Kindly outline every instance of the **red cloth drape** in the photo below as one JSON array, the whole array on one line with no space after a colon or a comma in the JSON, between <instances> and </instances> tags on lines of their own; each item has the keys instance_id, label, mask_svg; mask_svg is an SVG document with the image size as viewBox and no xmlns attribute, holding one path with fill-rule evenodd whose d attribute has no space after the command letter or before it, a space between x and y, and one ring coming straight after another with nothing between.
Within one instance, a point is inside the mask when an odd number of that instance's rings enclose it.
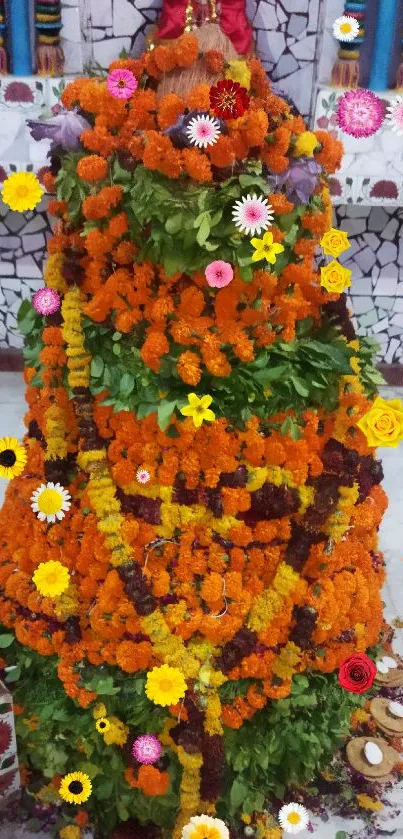
<instances>
[{"instance_id":1,"label":"red cloth drape","mask_svg":"<svg viewBox=\"0 0 403 839\"><path fill-rule=\"evenodd\" d=\"M219 12L219 24L224 33L229 37L237 51L241 55L245 55L250 51L252 42L252 29L246 15L245 0L221 0ZM185 26L185 16L187 0L163 0L163 4L160 14L157 35L158 39L175 39L183 33Z\"/></svg>"}]
</instances>

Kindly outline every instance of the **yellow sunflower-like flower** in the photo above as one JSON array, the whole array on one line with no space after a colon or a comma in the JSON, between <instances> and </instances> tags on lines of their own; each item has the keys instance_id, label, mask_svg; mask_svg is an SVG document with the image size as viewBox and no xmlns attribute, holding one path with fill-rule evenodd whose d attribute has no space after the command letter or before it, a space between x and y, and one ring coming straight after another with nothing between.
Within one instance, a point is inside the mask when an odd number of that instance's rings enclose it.
<instances>
[{"instance_id":1,"label":"yellow sunflower-like flower","mask_svg":"<svg viewBox=\"0 0 403 839\"><path fill-rule=\"evenodd\" d=\"M129 728L120 720L116 717L112 716L107 719L109 724L107 728L103 730L104 739L105 745L115 745L124 746L127 740L129 733Z\"/></svg>"},{"instance_id":2,"label":"yellow sunflower-like flower","mask_svg":"<svg viewBox=\"0 0 403 839\"><path fill-rule=\"evenodd\" d=\"M58 597L69 587L70 577L68 569L57 560L50 560L40 564L35 571L32 579L37 589L42 596L53 598Z\"/></svg>"},{"instance_id":3,"label":"yellow sunflower-like flower","mask_svg":"<svg viewBox=\"0 0 403 839\"><path fill-rule=\"evenodd\" d=\"M237 82L248 90L250 89L251 79L251 72L246 61L239 59L235 59L227 62L227 66L225 72L225 78Z\"/></svg>"},{"instance_id":4,"label":"yellow sunflower-like flower","mask_svg":"<svg viewBox=\"0 0 403 839\"><path fill-rule=\"evenodd\" d=\"M315 149L320 145L316 136L313 132L305 131L298 135L295 142L293 154L296 157L302 156L313 157Z\"/></svg>"},{"instance_id":5,"label":"yellow sunflower-like flower","mask_svg":"<svg viewBox=\"0 0 403 839\"><path fill-rule=\"evenodd\" d=\"M364 415L357 424L366 437L368 445L372 447L382 446L395 448L403 438L403 402L399 399L387 401L381 397L377 397L370 409Z\"/></svg>"},{"instance_id":6,"label":"yellow sunflower-like flower","mask_svg":"<svg viewBox=\"0 0 403 839\"><path fill-rule=\"evenodd\" d=\"M251 243L255 250L252 256L252 261L259 261L264 259L271 264L274 265L277 259L277 255L281 253L285 250L283 245L274 242L272 233L268 230L261 239L257 238L252 238Z\"/></svg>"},{"instance_id":7,"label":"yellow sunflower-like flower","mask_svg":"<svg viewBox=\"0 0 403 839\"><path fill-rule=\"evenodd\" d=\"M352 271L343 266L335 260L333 260L326 266L321 268L321 285L331 293L342 293L347 288L351 286L351 279Z\"/></svg>"},{"instance_id":8,"label":"yellow sunflower-like flower","mask_svg":"<svg viewBox=\"0 0 403 839\"><path fill-rule=\"evenodd\" d=\"M24 212L30 210L34 210L41 200L44 192L37 177L31 172L18 172L10 175L4 182L2 192L2 198L4 203L10 207L10 209L19 212Z\"/></svg>"},{"instance_id":9,"label":"yellow sunflower-like flower","mask_svg":"<svg viewBox=\"0 0 403 839\"><path fill-rule=\"evenodd\" d=\"M99 733L103 734L109 730L110 728L110 724L109 720L105 717L102 717L96 720L96 729Z\"/></svg>"},{"instance_id":10,"label":"yellow sunflower-like flower","mask_svg":"<svg viewBox=\"0 0 403 839\"><path fill-rule=\"evenodd\" d=\"M214 399L209 395L205 395L200 398L194 393L190 393L188 396L188 405L181 409L181 414L186 417L192 417L195 427L200 427L204 421L213 422L215 419L215 414L209 407Z\"/></svg>"},{"instance_id":11,"label":"yellow sunflower-like flower","mask_svg":"<svg viewBox=\"0 0 403 839\"><path fill-rule=\"evenodd\" d=\"M23 472L27 459L26 449L16 438L8 437L0 438L0 478L11 479L19 475Z\"/></svg>"},{"instance_id":12,"label":"yellow sunflower-like flower","mask_svg":"<svg viewBox=\"0 0 403 839\"><path fill-rule=\"evenodd\" d=\"M184 697L187 687L182 671L165 664L159 667L155 667L148 673L147 678L145 691L148 698L156 704L163 706L175 705L178 701Z\"/></svg>"},{"instance_id":13,"label":"yellow sunflower-like flower","mask_svg":"<svg viewBox=\"0 0 403 839\"><path fill-rule=\"evenodd\" d=\"M73 772L63 777L59 788L59 794L62 799L68 803L75 804L81 804L88 800L92 792L92 784L89 776L81 772Z\"/></svg>"},{"instance_id":14,"label":"yellow sunflower-like flower","mask_svg":"<svg viewBox=\"0 0 403 839\"><path fill-rule=\"evenodd\" d=\"M346 232L335 228L330 228L323 236L320 243L322 247L324 254L337 258L351 246Z\"/></svg>"},{"instance_id":15,"label":"yellow sunflower-like flower","mask_svg":"<svg viewBox=\"0 0 403 839\"><path fill-rule=\"evenodd\" d=\"M182 832L182 839L229 839L229 831L224 822L220 819L203 814L199 816L193 816L190 820L188 824L183 827Z\"/></svg>"}]
</instances>

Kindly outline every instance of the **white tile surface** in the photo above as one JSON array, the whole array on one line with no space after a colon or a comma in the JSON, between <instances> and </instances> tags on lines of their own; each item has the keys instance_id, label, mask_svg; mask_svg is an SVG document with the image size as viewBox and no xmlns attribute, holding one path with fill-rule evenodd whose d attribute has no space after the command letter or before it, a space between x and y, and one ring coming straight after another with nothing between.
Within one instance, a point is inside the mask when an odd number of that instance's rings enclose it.
<instances>
[{"instance_id":1,"label":"white tile surface","mask_svg":"<svg viewBox=\"0 0 403 839\"><path fill-rule=\"evenodd\" d=\"M380 538L381 547L385 554L388 570L388 579L383 593L385 602L385 616L390 621L397 617L403 618L403 495L403 445L398 449L381 449L379 455L383 461L385 476L384 487L389 497L389 507L382 524ZM24 391L22 376L18 374L0 373L0 404L2 408L0 416L0 436L22 436L24 432L23 416L25 412ZM315 821L315 836L319 839L334 839L337 830L356 831L360 829L360 821L349 822L339 819L333 819L326 824ZM393 830L394 839L403 839L403 813L391 822L379 817L379 830ZM395 786L388 798L403 809L403 785ZM8 828L0 829L0 839L18 839L24 835L14 828L11 834ZM387 398L403 397L403 390L386 388L383 395ZM403 630L397 630L396 651L403 654ZM0 481L0 504L3 497L6 481ZM308 839L309 833L303 832L300 839ZM366 833L363 825L362 839L365 839Z\"/></svg>"}]
</instances>

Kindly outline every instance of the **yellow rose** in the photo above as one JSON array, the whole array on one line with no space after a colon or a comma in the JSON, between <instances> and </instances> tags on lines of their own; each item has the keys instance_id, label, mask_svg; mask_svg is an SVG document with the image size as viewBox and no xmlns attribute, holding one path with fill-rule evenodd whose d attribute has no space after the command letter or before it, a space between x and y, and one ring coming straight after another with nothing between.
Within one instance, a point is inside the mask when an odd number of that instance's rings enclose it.
<instances>
[{"instance_id":1,"label":"yellow rose","mask_svg":"<svg viewBox=\"0 0 403 839\"><path fill-rule=\"evenodd\" d=\"M295 157L304 156L313 157L315 149L319 146L319 142L314 132L306 131L298 135L295 142L294 147L294 151L293 153Z\"/></svg>"},{"instance_id":2,"label":"yellow rose","mask_svg":"<svg viewBox=\"0 0 403 839\"><path fill-rule=\"evenodd\" d=\"M403 406L402 401L398 399L388 401L378 396L371 408L364 415L357 424L366 437L368 445L372 447L382 446L395 448L403 438Z\"/></svg>"},{"instance_id":3,"label":"yellow rose","mask_svg":"<svg viewBox=\"0 0 403 839\"><path fill-rule=\"evenodd\" d=\"M347 288L351 286L351 277L352 271L342 266L335 259L326 266L321 268L321 285L331 293L342 293Z\"/></svg>"},{"instance_id":4,"label":"yellow rose","mask_svg":"<svg viewBox=\"0 0 403 839\"><path fill-rule=\"evenodd\" d=\"M250 89L251 79L251 72L245 60L238 59L227 61L227 67L225 73L225 78L237 82L248 90Z\"/></svg>"},{"instance_id":5,"label":"yellow rose","mask_svg":"<svg viewBox=\"0 0 403 839\"><path fill-rule=\"evenodd\" d=\"M350 247L350 244L347 233L344 231L332 228L326 232L322 238L320 243L323 249L324 254L336 257L340 255Z\"/></svg>"}]
</instances>

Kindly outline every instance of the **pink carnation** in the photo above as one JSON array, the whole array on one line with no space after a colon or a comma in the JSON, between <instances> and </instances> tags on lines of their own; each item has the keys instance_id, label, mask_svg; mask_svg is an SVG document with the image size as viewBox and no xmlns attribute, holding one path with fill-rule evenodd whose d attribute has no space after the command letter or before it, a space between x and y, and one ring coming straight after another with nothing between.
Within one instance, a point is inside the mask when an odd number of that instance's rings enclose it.
<instances>
[{"instance_id":1,"label":"pink carnation","mask_svg":"<svg viewBox=\"0 0 403 839\"><path fill-rule=\"evenodd\" d=\"M117 69L110 72L107 78L107 89L112 96L118 99L130 99L138 85L137 79L131 71L122 69Z\"/></svg>"},{"instance_id":2,"label":"pink carnation","mask_svg":"<svg viewBox=\"0 0 403 839\"><path fill-rule=\"evenodd\" d=\"M336 114L338 126L346 133L358 139L371 136L377 132L381 126L384 120L384 105L381 99L369 90L361 89L346 91L339 100Z\"/></svg>"},{"instance_id":3,"label":"pink carnation","mask_svg":"<svg viewBox=\"0 0 403 839\"><path fill-rule=\"evenodd\" d=\"M40 288L35 294L32 301L34 308L40 315L47 316L55 313L60 307L60 297L56 290L49 288Z\"/></svg>"},{"instance_id":4,"label":"pink carnation","mask_svg":"<svg viewBox=\"0 0 403 839\"><path fill-rule=\"evenodd\" d=\"M162 745L155 735L145 734L138 737L133 743L132 752L134 758L141 764L152 764L158 761L162 753Z\"/></svg>"},{"instance_id":5,"label":"pink carnation","mask_svg":"<svg viewBox=\"0 0 403 839\"><path fill-rule=\"evenodd\" d=\"M221 260L216 260L208 265L205 270L205 274L209 287L222 288L230 284L233 278L234 274L231 264Z\"/></svg>"}]
</instances>

